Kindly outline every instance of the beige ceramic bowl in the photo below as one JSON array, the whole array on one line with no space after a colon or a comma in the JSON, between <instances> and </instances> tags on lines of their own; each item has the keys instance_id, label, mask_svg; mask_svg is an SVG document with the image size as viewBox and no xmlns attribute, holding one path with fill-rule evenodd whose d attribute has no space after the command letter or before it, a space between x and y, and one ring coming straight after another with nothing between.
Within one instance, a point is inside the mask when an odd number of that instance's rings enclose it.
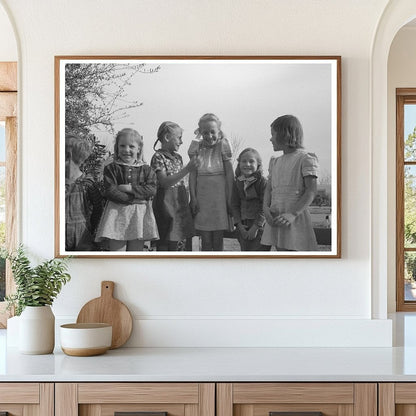
<instances>
[{"instance_id":1,"label":"beige ceramic bowl","mask_svg":"<svg viewBox=\"0 0 416 416\"><path fill-rule=\"evenodd\" d=\"M65 324L60 326L60 335L61 347L64 353L73 356L90 356L102 354L110 348L112 339L112 326L105 323L72 323L70 324Z\"/></svg>"}]
</instances>

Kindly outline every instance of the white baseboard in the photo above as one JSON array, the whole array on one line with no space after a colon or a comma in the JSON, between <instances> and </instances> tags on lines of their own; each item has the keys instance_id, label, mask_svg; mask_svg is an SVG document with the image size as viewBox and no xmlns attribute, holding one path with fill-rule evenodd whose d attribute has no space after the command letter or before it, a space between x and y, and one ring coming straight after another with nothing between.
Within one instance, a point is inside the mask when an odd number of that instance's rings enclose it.
<instances>
[{"instance_id":1,"label":"white baseboard","mask_svg":"<svg viewBox=\"0 0 416 416\"><path fill-rule=\"evenodd\" d=\"M132 336L124 346L129 347L392 347L392 324L390 320L340 319L236 319L187 319L134 319ZM57 317L57 329L61 323L75 322L71 318Z\"/></svg>"},{"instance_id":2,"label":"white baseboard","mask_svg":"<svg viewBox=\"0 0 416 416\"><path fill-rule=\"evenodd\" d=\"M384 320L358 319L260 319L256 318L236 319L212 318L208 319L178 318L155 319L143 317L133 320L133 332L125 347L392 347L392 321L388 319ZM59 325L75 321L76 317L56 317L57 337L59 337Z\"/></svg>"}]
</instances>

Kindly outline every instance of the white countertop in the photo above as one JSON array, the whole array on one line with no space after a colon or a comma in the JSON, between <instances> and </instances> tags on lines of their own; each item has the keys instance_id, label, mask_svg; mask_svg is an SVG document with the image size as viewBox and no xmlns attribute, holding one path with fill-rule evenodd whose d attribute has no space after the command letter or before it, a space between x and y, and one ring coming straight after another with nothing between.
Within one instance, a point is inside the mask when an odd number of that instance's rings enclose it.
<instances>
[{"instance_id":1,"label":"white countertop","mask_svg":"<svg viewBox=\"0 0 416 416\"><path fill-rule=\"evenodd\" d=\"M6 346L6 330L0 330L0 382L34 381L39 382L208 382L253 382L330 381L375 382L416 381L416 335L416 314L396 314L393 318L395 343L396 347L388 348L121 348L107 351L104 355L92 357L73 357L65 355L57 344L53 354L45 355L28 355L20 354L16 347Z\"/></svg>"},{"instance_id":2,"label":"white countertop","mask_svg":"<svg viewBox=\"0 0 416 416\"><path fill-rule=\"evenodd\" d=\"M95 357L69 357L57 348L53 354L45 355L23 355L13 348L6 349L0 360L0 381L79 382L117 381L132 382L188 382L287 381L416 381L416 348L407 348L398 347L394 348L120 348Z\"/></svg>"}]
</instances>

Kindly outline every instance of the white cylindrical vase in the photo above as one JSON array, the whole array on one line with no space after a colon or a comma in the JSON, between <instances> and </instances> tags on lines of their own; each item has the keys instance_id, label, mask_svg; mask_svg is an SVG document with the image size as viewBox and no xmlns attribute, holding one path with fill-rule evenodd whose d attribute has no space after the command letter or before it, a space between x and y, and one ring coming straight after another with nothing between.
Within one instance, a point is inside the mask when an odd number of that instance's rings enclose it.
<instances>
[{"instance_id":1,"label":"white cylindrical vase","mask_svg":"<svg viewBox=\"0 0 416 416\"><path fill-rule=\"evenodd\" d=\"M53 352L55 339L55 318L50 306L26 306L21 315L19 321L19 352L26 354L48 354Z\"/></svg>"},{"instance_id":2,"label":"white cylindrical vase","mask_svg":"<svg viewBox=\"0 0 416 416\"><path fill-rule=\"evenodd\" d=\"M6 333L7 347L13 347L18 348L19 342L18 344L19 336L19 323L20 317L18 316L13 316L15 317L8 318L7 321L7 331Z\"/></svg>"}]
</instances>

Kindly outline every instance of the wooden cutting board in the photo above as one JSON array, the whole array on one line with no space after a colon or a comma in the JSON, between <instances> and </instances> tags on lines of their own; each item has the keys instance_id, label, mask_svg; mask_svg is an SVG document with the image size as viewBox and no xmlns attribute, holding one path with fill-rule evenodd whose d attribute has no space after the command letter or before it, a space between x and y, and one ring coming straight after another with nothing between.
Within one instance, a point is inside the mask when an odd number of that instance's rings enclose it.
<instances>
[{"instance_id":1,"label":"wooden cutting board","mask_svg":"<svg viewBox=\"0 0 416 416\"><path fill-rule=\"evenodd\" d=\"M77 323L107 323L112 325L112 340L111 349L117 348L121 346L127 341L131 334L132 330L132 317L127 307L120 301L113 297L113 293L115 284L111 281L103 281L101 284L101 296L90 301L85 304L80 311L77 318Z\"/></svg>"}]
</instances>

